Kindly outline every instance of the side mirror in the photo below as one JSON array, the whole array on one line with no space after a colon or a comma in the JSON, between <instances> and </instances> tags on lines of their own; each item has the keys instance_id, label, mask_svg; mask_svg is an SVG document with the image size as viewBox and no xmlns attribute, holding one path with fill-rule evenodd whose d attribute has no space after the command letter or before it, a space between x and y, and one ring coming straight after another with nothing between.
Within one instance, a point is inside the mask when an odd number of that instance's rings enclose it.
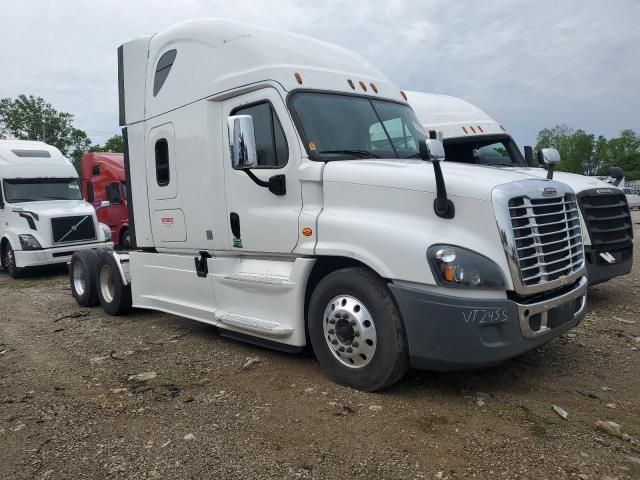
<instances>
[{"instance_id":1,"label":"side mirror","mask_svg":"<svg viewBox=\"0 0 640 480\"><path fill-rule=\"evenodd\" d=\"M101 201L99 205L100 206L95 207L96 212L97 211L108 207L112 204L108 201Z\"/></svg>"},{"instance_id":2,"label":"side mirror","mask_svg":"<svg viewBox=\"0 0 640 480\"><path fill-rule=\"evenodd\" d=\"M560 162L560 155L558 150L554 148L544 148L538 151L538 158L540 163L547 166L547 179L552 179L555 165Z\"/></svg>"},{"instance_id":3,"label":"side mirror","mask_svg":"<svg viewBox=\"0 0 640 480\"><path fill-rule=\"evenodd\" d=\"M611 167L609 170L609 176L617 180L620 179L624 178L624 174L622 169L618 167Z\"/></svg>"},{"instance_id":4,"label":"side mirror","mask_svg":"<svg viewBox=\"0 0 640 480\"><path fill-rule=\"evenodd\" d=\"M534 167L533 153L533 149L532 146L524 146L524 154L525 162L528 167Z\"/></svg>"},{"instance_id":5,"label":"side mirror","mask_svg":"<svg viewBox=\"0 0 640 480\"><path fill-rule=\"evenodd\" d=\"M548 165L554 165L560 162L561 158L560 159L560 154L558 150L554 148L544 148L541 150L541 154L543 162Z\"/></svg>"},{"instance_id":6,"label":"side mirror","mask_svg":"<svg viewBox=\"0 0 640 480\"><path fill-rule=\"evenodd\" d=\"M429 138L424 141L419 143L421 160L439 161L443 161L445 158L445 152L443 144L440 140L434 139Z\"/></svg>"},{"instance_id":7,"label":"side mirror","mask_svg":"<svg viewBox=\"0 0 640 480\"><path fill-rule=\"evenodd\" d=\"M250 115L237 115L228 117L228 130L232 167L239 170L247 170L257 166L257 153L254 130L253 119Z\"/></svg>"}]
</instances>

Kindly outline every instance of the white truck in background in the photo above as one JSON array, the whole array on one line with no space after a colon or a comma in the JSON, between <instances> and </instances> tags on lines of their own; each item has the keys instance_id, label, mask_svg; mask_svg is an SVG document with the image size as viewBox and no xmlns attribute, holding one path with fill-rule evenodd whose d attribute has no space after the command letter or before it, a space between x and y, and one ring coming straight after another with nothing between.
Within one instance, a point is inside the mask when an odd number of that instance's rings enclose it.
<instances>
[{"instance_id":1,"label":"white truck in background","mask_svg":"<svg viewBox=\"0 0 640 480\"><path fill-rule=\"evenodd\" d=\"M202 19L181 23L162 32L127 42L118 49L120 120L123 132L133 249L124 255L108 250L76 253L70 263L72 293L80 305L100 304L108 314L122 314L132 306L171 313L217 326L222 334L287 351L299 351L310 341L323 369L338 383L372 391L396 382L410 366L441 370L489 366L540 346L580 323L586 312L586 282L581 234L564 237L579 223L573 191L564 184L514 171L473 170L445 161L441 142L426 138L402 91L361 57L343 48L297 35L222 20ZM549 224L545 234L533 229L534 220Z\"/></svg>"},{"instance_id":2,"label":"white truck in background","mask_svg":"<svg viewBox=\"0 0 640 480\"><path fill-rule=\"evenodd\" d=\"M531 148L526 146L524 158L511 136L503 126L479 108L459 98L444 95L407 91L409 102L429 136L443 140L447 160L477 166L498 168L502 171L506 170L515 171L541 178L547 177L548 171L540 167L535 167ZM589 284L594 285L631 272L633 260L633 226L628 204L624 193L618 188L597 178L556 171L552 178L568 185L575 191L579 205ZM611 176L621 177L623 172L618 168L611 168Z\"/></svg>"},{"instance_id":3,"label":"white truck in background","mask_svg":"<svg viewBox=\"0 0 640 480\"><path fill-rule=\"evenodd\" d=\"M1 266L13 278L20 276L26 268L31 267L69 262L73 253L78 250L111 247L111 233L107 226L99 223L96 218L94 207L83 200L77 173L70 161L56 148L41 142L17 140L0 140L0 254Z\"/></svg>"}]
</instances>

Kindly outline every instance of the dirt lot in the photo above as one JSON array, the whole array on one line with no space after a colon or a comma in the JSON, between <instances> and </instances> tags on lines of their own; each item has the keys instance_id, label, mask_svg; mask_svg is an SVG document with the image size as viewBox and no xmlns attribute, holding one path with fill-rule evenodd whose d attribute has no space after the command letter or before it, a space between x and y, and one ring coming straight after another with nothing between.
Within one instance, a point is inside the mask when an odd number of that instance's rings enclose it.
<instances>
[{"instance_id":1,"label":"dirt lot","mask_svg":"<svg viewBox=\"0 0 640 480\"><path fill-rule=\"evenodd\" d=\"M0 479L40 478L404 478L531 478L621 479L640 478L640 268L637 247L635 273L590 290L588 318L578 328L541 349L494 368L462 373L411 372L400 384L380 394L366 394L332 384L323 375L311 354L287 355L224 339L211 327L163 314L142 311L125 317L108 317L99 309L78 308L70 294L64 269L15 281L0 273ZM623 432L607 432L593 425L599 420L619 423ZM152 371L158 375L146 381L129 377ZM569 413L565 420L552 409L555 404ZM243 369L248 357L259 357L259 361Z\"/></svg>"}]
</instances>

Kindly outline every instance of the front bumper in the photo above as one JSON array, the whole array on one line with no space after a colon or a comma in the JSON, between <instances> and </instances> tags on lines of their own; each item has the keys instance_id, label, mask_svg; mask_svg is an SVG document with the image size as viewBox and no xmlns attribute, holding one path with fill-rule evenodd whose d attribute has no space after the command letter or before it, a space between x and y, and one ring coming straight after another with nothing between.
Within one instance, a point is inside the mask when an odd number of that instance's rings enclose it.
<instances>
[{"instance_id":1,"label":"front bumper","mask_svg":"<svg viewBox=\"0 0 640 480\"><path fill-rule=\"evenodd\" d=\"M80 250L86 249L109 248L113 248L113 242L95 242L49 248L38 250L18 250L14 251L17 268L35 267L39 266L50 265L69 262L74 252Z\"/></svg>"},{"instance_id":2,"label":"front bumper","mask_svg":"<svg viewBox=\"0 0 640 480\"><path fill-rule=\"evenodd\" d=\"M525 305L508 299L470 299L432 293L391 283L389 286L399 306L407 335L411 364L414 368L438 370L452 370L482 367L496 364L526 352L550 341L578 324L585 317L587 280L583 276L571 289L549 299Z\"/></svg>"},{"instance_id":3,"label":"front bumper","mask_svg":"<svg viewBox=\"0 0 640 480\"><path fill-rule=\"evenodd\" d=\"M631 272L633 261L633 244L630 243L628 247L605 253L606 258L613 259L613 263L610 263L595 250L591 246L585 245L585 251L587 275L590 286L605 282L615 277L625 275Z\"/></svg>"}]
</instances>

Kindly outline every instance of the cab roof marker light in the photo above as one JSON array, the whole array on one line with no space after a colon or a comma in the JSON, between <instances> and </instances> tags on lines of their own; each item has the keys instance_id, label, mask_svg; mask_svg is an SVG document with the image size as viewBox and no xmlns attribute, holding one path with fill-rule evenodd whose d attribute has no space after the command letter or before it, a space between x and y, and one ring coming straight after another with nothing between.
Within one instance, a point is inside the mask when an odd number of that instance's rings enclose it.
<instances>
[{"instance_id":1,"label":"cab roof marker light","mask_svg":"<svg viewBox=\"0 0 640 480\"><path fill-rule=\"evenodd\" d=\"M462 128L465 134L467 134L468 133L466 128L463 126L462 127Z\"/></svg>"},{"instance_id":2,"label":"cab roof marker light","mask_svg":"<svg viewBox=\"0 0 640 480\"><path fill-rule=\"evenodd\" d=\"M298 84L302 84L303 82L302 78L300 74L301 73L296 72L294 76L295 76L295 78L298 83Z\"/></svg>"},{"instance_id":3,"label":"cab roof marker light","mask_svg":"<svg viewBox=\"0 0 640 480\"><path fill-rule=\"evenodd\" d=\"M405 101L408 101L408 98L405 92L404 91L400 91L401 96L403 97Z\"/></svg>"},{"instance_id":4,"label":"cab roof marker light","mask_svg":"<svg viewBox=\"0 0 640 480\"><path fill-rule=\"evenodd\" d=\"M478 130L483 133L483 130L480 125L477 125Z\"/></svg>"},{"instance_id":5,"label":"cab roof marker light","mask_svg":"<svg viewBox=\"0 0 640 480\"><path fill-rule=\"evenodd\" d=\"M377 94L378 92L378 90L374 83L372 83L371 81L370 86L373 91L373 92Z\"/></svg>"},{"instance_id":6,"label":"cab roof marker light","mask_svg":"<svg viewBox=\"0 0 640 480\"><path fill-rule=\"evenodd\" d=\"M366 92L367 90L366 83L365 85L364 81L360 80L359 83L362 89Z\"/></svg>"},{"instance_id":7,"label":"cab roof marker light","mask_svg":"<svg viewBox=\"0 0 640 480\"><path fill-rule=\"evenodd\" d=\"M353 90L355 90L355 86L353 81L350 79L347 80L347 81L350 86Z\"/></svg>"},{"instance_id":8,"label":"cab roof marker light","mask_svg":"<svg viewBox=\"0 0 640 480\"><path fill-rule=\"evenodd\" d=\"M470 128L473 133L477 133L476 132L473 126L468 127Z\"/></svg>"},{"instance_id":9,"label":"cab roof marker light","mask_svg":"<svg viewBox=\"0 0 640 480\"><path fill-rule=\"evenodd\" d=\"M506 131L506 130L501 124L500 127L505 133Z\"/></svg>"}]
</instances>

